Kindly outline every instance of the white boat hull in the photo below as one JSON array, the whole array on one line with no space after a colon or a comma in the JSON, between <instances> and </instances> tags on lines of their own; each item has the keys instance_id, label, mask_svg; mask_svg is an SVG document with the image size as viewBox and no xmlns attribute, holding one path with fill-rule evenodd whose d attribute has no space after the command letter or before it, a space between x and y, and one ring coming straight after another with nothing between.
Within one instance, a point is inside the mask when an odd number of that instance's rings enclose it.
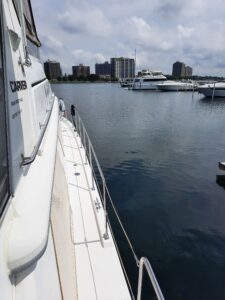
<instances>
[{"instance_id":1,"label":"white boat hull","mask_svg":"<svg viewBox=\"0 0 225 300\"><path fill-rule=\"evenodd\" d=\"M157 90L158 88L158 84L161 84L165 81L153 81L151 82L146 83L142 82L134 83L132 89L135 90Z\"/></svg>"},{"instance_id":2,"label":"white boat hull","mask_svg":"<svg viewBox=\"0 0 225 300\"><path fill-rule=\"evenodd\" d=\"M206 97L218 97L225 98L225 87L220 89L219 88L215 88L215 90L211 87L201 87L198 89L199 93L203 94Z\"/></svg>"},{"instance_id":3,"label":"white boat hull","mask_svg":"<svg viewBox=\"0 0 225 300\"><path fill-rule=\"evenodd\" d=\"M158 84L158 89L162 91L175 91L173 92L182 91L192 91L196 89L196 85L195 84L190 82L174 81L168 81L161 84Z\"/></svg>"}]
</instances>

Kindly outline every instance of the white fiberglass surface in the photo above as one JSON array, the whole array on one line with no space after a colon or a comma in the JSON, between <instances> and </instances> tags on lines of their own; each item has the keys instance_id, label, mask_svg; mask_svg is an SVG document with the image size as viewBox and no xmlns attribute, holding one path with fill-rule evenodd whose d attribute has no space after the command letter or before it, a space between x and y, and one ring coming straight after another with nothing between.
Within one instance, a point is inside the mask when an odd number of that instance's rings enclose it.
<instances>
[{"instance_id":1,"label":"white fiberglass surface","mask_svg":"<svg viewBox=\"0 0 225 300\"><path fill-rule=\"evenodd\" d=\"M88 161L85 165L85 153L79 137L68 121L62 120L60 124L62 130L63 146L65 157L65 165L69 189L69 195L72 214L71 218L72 236L75 249L76 261L76 272L78 296L79 299L106 299L115 300L119 299L128 300L130 296L124 276L116 249L110 231L108 240L104 240L103 235L105 231L104 222L104 211L101 204L100 209L96 209L96 197L99 202L99 194L94 183L94 191L92 188L91 170Z\"/></svg>"}]
</instances>

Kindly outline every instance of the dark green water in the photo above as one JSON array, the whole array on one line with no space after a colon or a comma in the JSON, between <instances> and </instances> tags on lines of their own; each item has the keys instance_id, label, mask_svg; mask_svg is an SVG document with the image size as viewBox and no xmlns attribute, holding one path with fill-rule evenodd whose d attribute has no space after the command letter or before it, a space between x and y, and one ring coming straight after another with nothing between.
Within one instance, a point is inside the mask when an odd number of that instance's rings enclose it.
<instances>
[{"instance_id":1,"label":"dark green water","mask_svg":"<svg viewBox=\"0 0 225 300\"><path fill-rule=\"evenodd\" d=\"M166 299L181 299L185 300L194 299L225 299L225 181L223 177L216 177L223 174L217 167L218 161L225 160L225 99L206 100L198 94L186 93L135 92L121 89L117 84L56 84L51 86L58 97L63 97L68 106L73 103L78 108L94 146L101 165L107 180L109 189L125 226L137 252L141 256L147 256L150 260ZM114 231L133 285L137 286L136 267L117 225L112 221L114 225ZM145 295L149 295L146 288Z\"/></svg>"}]
</instances>

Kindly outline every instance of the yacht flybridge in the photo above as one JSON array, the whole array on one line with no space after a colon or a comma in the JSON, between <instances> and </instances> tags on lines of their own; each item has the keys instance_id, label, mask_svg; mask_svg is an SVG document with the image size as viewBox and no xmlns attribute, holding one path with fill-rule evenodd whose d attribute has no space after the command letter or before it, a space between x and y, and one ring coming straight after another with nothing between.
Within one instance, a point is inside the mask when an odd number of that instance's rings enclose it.
<instances>
[{"instance_id":1,"label":"yacht flybridge","mask_svg":"<svg viewBox=\"0 0 225 300\"><path fill-rule=\"evenodd\" d=\"M109 300L141 299L143 270L146 269L154 289L157 299L164 299L153 271L147 258L138 258L117 213L107 188L105 180L92 145L78 112L73 106L71 110L71 122L59 110L59 101L53 93L44 73L39 57L39 49L41 45L36 32L30 0L2 0L0 6L0 134L1 139L0 154L0 275L1 299L34 300L69 299L90 300L94 299ZM131 251L139 271L136 288L131 286L110 226L107 210L108 205L112 206ZM94 173L97 165L98 177ZM133 293L137 288L137 298Z\"/></svg>"}]
</instances>

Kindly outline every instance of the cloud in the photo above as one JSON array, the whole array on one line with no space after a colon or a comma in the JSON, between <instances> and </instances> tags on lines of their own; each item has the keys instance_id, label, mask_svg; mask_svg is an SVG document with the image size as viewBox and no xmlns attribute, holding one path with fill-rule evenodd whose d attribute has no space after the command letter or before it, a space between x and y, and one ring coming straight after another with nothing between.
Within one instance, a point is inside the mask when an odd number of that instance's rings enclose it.
<instances>
[{"instance_id":1,"label":"cloud","mask_svg":"<svg viewBox=\"0 0 225 300\"><path fill-rule=\"evenodd\" d=\"M118 30L120 38L125 40L130 45L134 45L134 47L138 46L142 48L142 50L146 49L151 50L167 51L172 49L174 47L172 39L168 39L169 35L167 31L160 33L157 28L152 26L143 19L135 16L123 21L123 24L118 24ZM121 28L123 29L121 32Z\"/></svg>"},{"instance_id":2,"label":"cloud","mask_svg":"<svg viewBox=\"0 0 225 300\"><path fill-rule=\"evenodd\" d=\"M178 2L174 1L173 3L169 1L160 1L158 7L156 7L155 13L158 14L164 18L164 17L168 19L169 18L174 18L178 17L181 13L183 9L184 4L182 3L184 2Z\"/></svg>"},{"instance_id":3,"label":"cloud","mask_svg":"<svg viewBox=\"0 0 225 300\"><path fill-rule=\"evenodd\" d=\"M50 49L57 48L62 48L63 45L61 41L56 39L55 37L47 35L43 35L41 39L43 40L43 44Z\"/></svg>"},{"instance_id":4,"label":"cloud","mask_svg":"<svg viewBox=\"0 0 225 300\"><path fill-rule=\"evenodd\" d=\"M179 37L183 38L187 38L191 37L195 29L192 27L185 27L180 24L177 27L177 32L178 30Z\"/></svg>"},{"instance_id":5,"label":"cloud","mask_svg":"<svg viewBox=\"0 0 225 300\"><path fill-rule=\"evenodd\" d=\"M72 51L73 56L73 60L76 64L80 64L81 63L86 65L90 65L93 61L96 62L101 63L99 62L104 62L107 60L103 54L101 53L97 53L89 51L82 49L76 49Z\"/></svg>"},{"instance_id":6,"label":"cloud","mask_svg":"<svg viewBox=\"0 0 225 300\"><path fill-rule=\"evenodd\" d=\"M110 35L112 30L111 25L103 13L102 10L94 6L88 4L84 2L74 8L73 7L69 10L59 15L58 19L63 29L72 34L84 34L93 35L99 37L105 37Z\"/></svg>"}]
</instances>

